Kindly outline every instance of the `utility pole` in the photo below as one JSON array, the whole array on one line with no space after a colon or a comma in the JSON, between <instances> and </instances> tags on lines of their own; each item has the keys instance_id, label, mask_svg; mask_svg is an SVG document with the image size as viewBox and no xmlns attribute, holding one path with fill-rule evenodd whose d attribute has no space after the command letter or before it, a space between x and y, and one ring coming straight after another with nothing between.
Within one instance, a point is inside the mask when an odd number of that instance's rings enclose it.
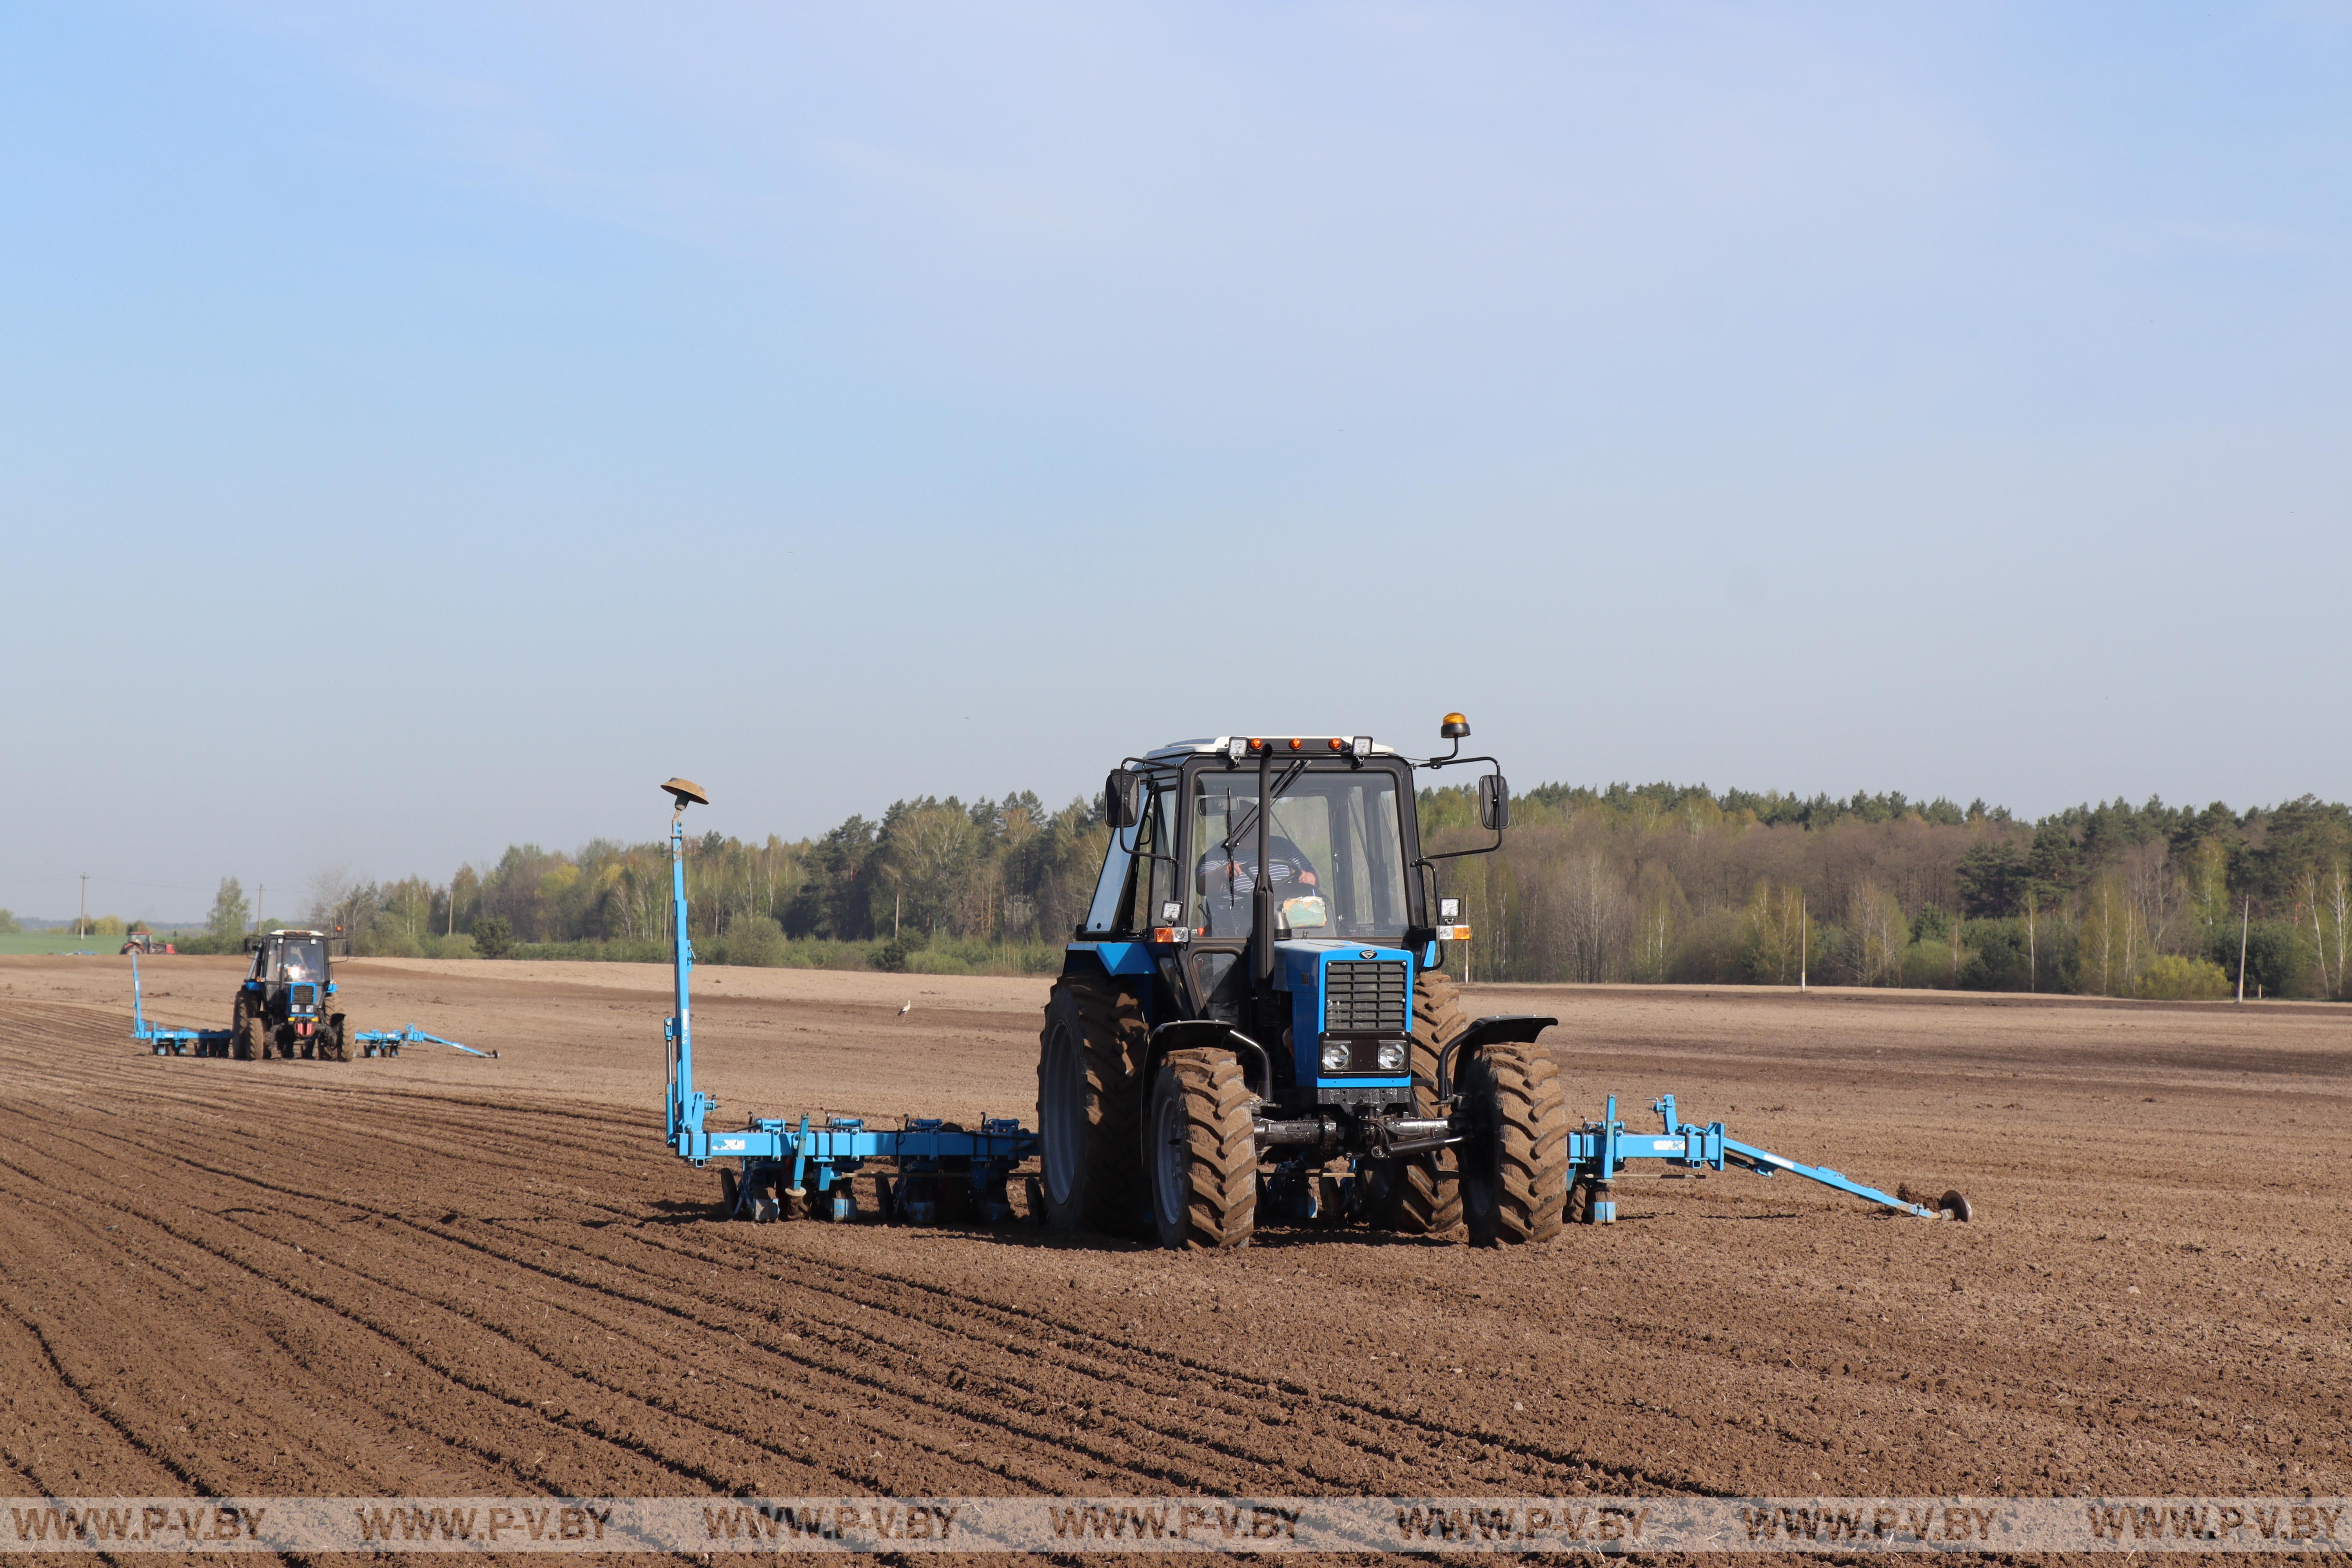
<instances>
[{"instance_id":1,"label":"utility pole","mask_svg":"<svg viewBox=\"0 0 2352 1568\"><path fill-rule=\"evenodd\" d=\"M2242 936L2241 957L2237 984L2237 1003L2242 1005L2250 922L2251 900L2249 895L2246 899L2242 913Z\"/></svg>"},{"instance_id":2,"label":"utility pole","mask_svg":"<svg viewBox=\"0 0 2352 1568\"><path fill-rule=\"evenodd\" d=\"M261 934L266 928L266 884L257 884L256 922L255 930L257 935Z\"/></svg>"},{"instance_id":3,"label":"utility pole","mask_svg":"<svg viewBox=\"0 0 2352 1568\"><path fill-rule=\"evenodd\" d=\"M89 874L85 873L80 876L81 888L80 910L78 918L77 935L78 939L87 936L87 884L89 879Z\"/></svg>"},{"instance_id":4,"label":"utility pole","mask_svg":"<svg viewBox=\"0 0 2352 1568\"><path fill-rule=\"evenodd\" d=\"M1800 988L1801 992L1807 990L1807 967L1809 957L1809 908L1808 896L1801 891L1801 951Z\"/></svg>"}]
</instances>

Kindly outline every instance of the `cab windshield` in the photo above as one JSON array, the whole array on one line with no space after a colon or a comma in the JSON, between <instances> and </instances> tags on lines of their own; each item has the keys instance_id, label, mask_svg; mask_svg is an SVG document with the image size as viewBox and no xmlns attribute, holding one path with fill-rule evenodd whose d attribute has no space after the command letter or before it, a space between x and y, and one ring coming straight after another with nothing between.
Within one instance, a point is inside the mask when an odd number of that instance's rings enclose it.
<instances>
[{"instance_id":1,"label":"cab windshield","mask_svg":"<svg viewBox=\"0 0 2352 1568\"><path fill-rule=\"evenodd\" d=\"M278 979L288 983L314 983L323 981L326 972L326 961L323 942L320 938L288 941L280 944Z\"/></svg>"},{"instance_id":2,"label":"cab windshield","mask_svg":"<svg viewBox=\"0 0 2352 1568\"><path fill-rule=\"evenodd\" d=\"M1389 770L1296 772L1285 786L1278 770L1265 869L1276 908L1278 936L1392 943L1402 940L1407 924L1406 876L1396 777ZM1205 771L1195 775L1189 805L1192 861L1189 875L1190 924L1212 938L1249 936L1257 876L1257 773Z\"/></svg>"}]
</instances>

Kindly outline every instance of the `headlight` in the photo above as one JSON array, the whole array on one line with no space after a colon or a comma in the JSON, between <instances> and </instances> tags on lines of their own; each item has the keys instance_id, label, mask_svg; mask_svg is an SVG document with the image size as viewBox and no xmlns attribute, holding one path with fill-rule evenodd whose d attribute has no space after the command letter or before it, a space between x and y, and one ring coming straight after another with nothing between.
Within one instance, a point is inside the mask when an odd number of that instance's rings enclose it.
<instances>
[{"instance_id":1,"label":"headlight","mask_svg":"<svg viewBox=\"0 0 2352 1568\"><path fill-rule=\"evenodd\" d=\"M1328 1042L1321 1047L1320 1060L1322 1069L1327 1072L1343 1072L1349 1068L1350 1053L1348 1045L1343 1042Z\"/></svg>"},{"instance_id":2,"label":"headlight","mask_svg":"<svg viewBox=\"0 0 2352 1568\"><path fill-rule=\"evenodd\" d=\"M1408 1048L1404 1043L1392 1041L1381 1044L1378 1048L1376 1059L1380 1068L1388 1071L1400 1071L1406 1066Z\"/></svg>"}]
</instances>

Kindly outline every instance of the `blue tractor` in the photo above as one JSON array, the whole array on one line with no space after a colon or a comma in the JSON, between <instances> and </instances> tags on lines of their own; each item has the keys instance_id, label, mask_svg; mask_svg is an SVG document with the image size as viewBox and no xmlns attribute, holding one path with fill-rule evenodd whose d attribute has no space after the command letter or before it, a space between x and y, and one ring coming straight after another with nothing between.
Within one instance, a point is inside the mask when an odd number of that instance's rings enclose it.
<instances>
[{"instance_id":1,"label":"blue tractor","mask_svg":"<svg viewBox=\"0 0 2352 1568\"><path fill-rule=\"evenodd\" d=\"M1034 1193L1057 1229L1153 1235L1168 1247L1224 1248L1247 1245L1258 1223L1360 1224L1492 1246L1546 1241L1560 1231L1569 1197L1570 1126L1554 1065L1533 1043L1553 1019L1509 1015L1467 1019L1441 965L1445 943L1469 937L1454 900L1436 898L1437 862L1498 848L1508 820L1508 788L1497 770L1478 779L1479 817L1492 841L1438 855L1420 842L1414 770L1488 763L1460 754L1468 722L1451 713L1441 727L1453 750L1418 764L1368 737L1231 736L1174 743L1124 762L1107 780L1103 808L1113 835L1093 898L1045 1008L1037 1075L1041 1170Z\"/></svg>"},{"instance_id":2,"label":"blue tractor","mask_svg":"<svg viewBox=\"0 0 2352 1568\"><path fill-rule=\"evenodd\" d=\"M286 929L249 937L246 944L253 955L250 970L234 998L232 1026L223 1047L240 1060L272 1057L349 1060L353 1038L343 1013L329 1011L337 988L331 978L329 943L337 938L327 931Z\"/></svg>"}]
</instances>

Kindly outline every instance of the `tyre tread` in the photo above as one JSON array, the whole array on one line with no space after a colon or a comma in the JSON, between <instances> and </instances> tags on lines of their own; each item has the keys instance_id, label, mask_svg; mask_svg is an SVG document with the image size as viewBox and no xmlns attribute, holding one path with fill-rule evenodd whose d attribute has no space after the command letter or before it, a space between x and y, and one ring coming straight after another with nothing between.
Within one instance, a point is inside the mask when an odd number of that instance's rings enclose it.
<instances>
[{"instance_id":1,"label":"tyre tread","mask_svg":"<svg viewBox=\"0 0 2352 1568\"><path fill-rule=\"evenodd\" d=\"M1072 1011L1090 1094L1092 1124L1087 1143L1084 1211L1077 1220L1083 1229L1113 1236L1131 1232L1147 1213L1139 1138L1144 1096L1138 1071L1150 1034L1138 996L1106 978L1065 975L1056 981L1047 1005L1039 1056L1039 1115L1045 1114L1045 1075L1051 1058L1048 1047L1057 1007Z\"/></svg>"},{"instance_id":2,"label":"tyre tread","mask_svg":"<svg viewBox=\"0 0 2352 1568\"><path fill-rule=\"evenodd\" d=\"M1409 1235L1445 1236L1460 1229L1463 1220L1455 1153L1450 1148L1433 1155L1401 1159L1375 1223L1384 1228ZM1438 1115L1436 1094L1439 1056L1444 1047L1467 1027L1455 982L1440 971L1422 971L1415 979L1409 1061L1416 1115Z\"/></svg>"},{"instance_id":3,"label":"tyre tread","mask_svg":"<svg viewBox=\"0 0 2352 1568\"><path fill-rule=\"evenodd\" d=\"M1239 1061L1227 1050L1205 1048L1173 1051L1164 1059L1163 1069L1173 1074L1185 1100L1188 1195L1182 1234L1170 1244L1194 1250L1223 1250L1247 1246L1254 1232L1257 1174L1253 1099Z\"/></svg>"},{"instance_id":4,"label":"tyre tread","mask_svg":"<svg viewBox=\"0 0 2352 1568\"><path fill-rule=\"evenodd\" d=\"M1532 1046L1503 1044L1481 1050L1475 1072L1480 1092L1491 1098L1495 1111L1496 1202L1491 1217L1492 1235L1483 1224L1472 1239L1481 1245L1519 1245L1554 1240L1564 1226L1568 1199L1568 1121L1564 1094L1554 1061Z\"/></svg>"}]
</instances>

